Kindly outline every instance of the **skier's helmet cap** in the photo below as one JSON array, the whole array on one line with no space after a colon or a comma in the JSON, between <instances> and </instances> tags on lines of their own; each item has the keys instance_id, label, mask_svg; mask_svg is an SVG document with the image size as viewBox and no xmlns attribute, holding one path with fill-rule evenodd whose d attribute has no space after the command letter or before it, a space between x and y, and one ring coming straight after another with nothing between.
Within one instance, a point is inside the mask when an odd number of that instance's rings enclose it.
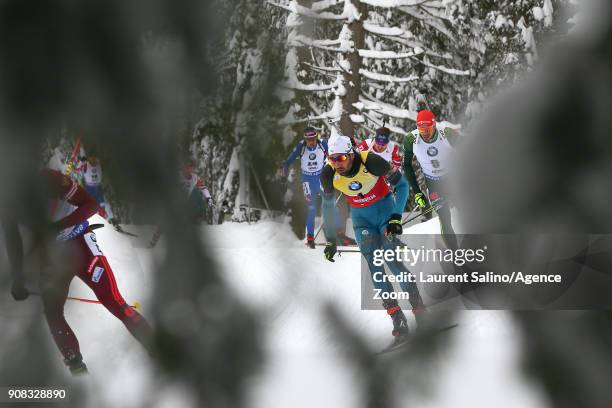
<instances>
[{"instance_id":1,"label":"skier's helmet cap","mask_svg":"<svg viewBox=\"0 0 612 408\"><path fill-rule=\"evenodd\" d=\"M375 139L376 144L383 145L383 146L389 143L390 131L387 127L382 127L377 129Z\"/></svg>"},{"instance_id":2,"label":"skier's helmet cap","mask_svg":"<svg viewBox=\"0 0 612 408\"><path fill-rule=\"evenodd\" d=\"M304 137L307 138L316 138L318 133L316 129L312 127L308 126L310 127L306 127L304 131Z\"/></svg>"},{"instance_id":3,"label":"skier's helmet cap","mask_svg":"<svg viewBox=\"0 0 612 408\"><path fill-rule=\"evenodd\" d=\"M330 139L328 143L328 152L330 156L334 154L341 154L352 153L353 150L351 140L349 137L343 136L337 136Z\"/></svg>"},{"instance_id":4,"label":"skier's helmet cap","mask_svg":"<svg viewBox=\"0 0 612 408\"><path fill-rule=\"evenodd\" d=\"M434 126L435 122L435 116L432 111L426 110L422 110L418 112L416 121L417 123L417 127L420 127L425 128Z\"/></svg>"}]
</instances>

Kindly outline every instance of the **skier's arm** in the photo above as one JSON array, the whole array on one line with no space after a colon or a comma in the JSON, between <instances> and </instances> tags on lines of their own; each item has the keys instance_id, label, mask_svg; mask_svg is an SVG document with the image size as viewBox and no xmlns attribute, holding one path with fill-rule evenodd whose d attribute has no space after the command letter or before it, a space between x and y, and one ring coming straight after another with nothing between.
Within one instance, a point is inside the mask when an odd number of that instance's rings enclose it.
<instances>
[{"instance_id":1,"label":"skier's arm","mask_svg":"<svg viewBox=\"0 0 612 408\"><path fill-rule=\"evenodd\" d=\"M298 143L287 159L283 162L283 174L287 175L288 173L289 167L298 157L301 151L303 144L304 143Z\"/></svg>"},{"instance_id":2,"label":"skier's arm","mask_svg":"<svg viewBox=\"0 0 612 408\"><path fill-rule=\"evenodd\" d=\"M417 180L416 175L412 166L412 160L414 155L413 150L414 136L410 133L405 137L404 146L404 155L403 162L404 174L411 187L416 194L421 192Z\"/></svg>"},{"instance_id":3,"label":"skier's arm","mask_svg":"<svg viewBox=\"0 0 612 408\"><path fill-rule=\"evenodd\" d=\"M334 169L328 164L324 166L320 178L322 190L322 211L323 215L324 231L327 241L335 242L336 236L336 231L335 227L336 223L335 216L335 198L333 182Z\"/></svg>"},{"instance_id":4,"label":"skier's arm","mask_svg":"<svg viewBox=\"0 0 612 408\"><path fill-rule=\"evenodd\" d=\"M371 153L367 155L365 163L367 170L372 174L376 176L384 176L388 174L391 170L391 166L388 161L376 154Z\"/></svg>"},{"instance_id":5,"label":"skier's arm","mask_svg":"<svg viewBox=\"0 0 612 408\"><path fill-rule=\"evenodd\" d=\"M44 175L48 178L48 182L51 197L65 200L78 208L74 212L54 223L58 231L78 224L86 220L92 216L98 211L99 207L95 199L81 187L67 176L55 171L46 171Z\"/></svg>"},{"instance_id":6,"label":"skier's arm","mask_svg":"<svg viewBox=\"0 0 612 408\"><path fill-rule=\"evenodd\" d=\"M204 198L208 201L213 200L209 191L206 187L201 177L197 176L197 181L196 186L201 192Z\"/></svg>"},{"instance_id":7,"label":"skier's arm","mask_svg":"<svg viewBox=\"0 0 612 408\"><path fill-rule=\"evenodd\" d=\"M391 164L394 169L401 169L402 165L402 158L403 154L402 153L402 149L399 144L395 144L394 148L392 152L392 157Z\"/></svg>"},{"instance_id":8,"label":"skier's arm","mask_svg":"<svg viewBox=\"0 0 612 408\"><path fill-rule=\"evenodd\" d=\"M395 171L388 179L389 183L393 186L395 190L395 200L394 213L398 214L402 214L406 205L409 196L410 188L408 183L400 171Z\"/></svg>"}]
</instances>

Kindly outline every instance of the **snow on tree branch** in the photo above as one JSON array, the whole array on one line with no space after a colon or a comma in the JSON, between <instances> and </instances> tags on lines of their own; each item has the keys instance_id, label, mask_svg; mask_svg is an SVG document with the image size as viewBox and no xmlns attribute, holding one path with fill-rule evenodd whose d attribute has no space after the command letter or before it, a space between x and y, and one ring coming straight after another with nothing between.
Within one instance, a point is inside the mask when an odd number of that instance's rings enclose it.
<instances>
[{"instance_id":1,"label":"snow on tree branch","mask_svg":"<svg viewBox=\"0 0 612 408\"><path fill-rule=\"evenodd\" d=\"M414 81L420 77L415 75L411 75L408 77L398 77L386 74L377 73L363 69L359 69L360 74L369 79L377 81L388 82L393 83L400 82L398 83Z\"/></svg>"},{"instance_id":2,"label":"snow on tree branch","mask_svg":"<svg viewBox=\"0 0 612 408\"><path fill-rule=\"evenodd\" d=\"M300 34L292 33L288 37L288 45L294 47L307 46L327 51L336 52L346 52L343 48L330 47L329 45L334 45L342 43L340 39L336 40L315 40L306 36Z\"/></svg>"},{"instance_id":3,"label":"snow on tree branch","mask_svg":"<svg viewBox=\"0 0 612 408\"><path fill-rule=\"evenodd\" d=\"M305 84L300 81L297 76L298 59L296 50L293 48L288 51L285 62L285 70L287 74L287 78L282 85L286 88L304 91L319 91L330 90L338 87L338 79L332 84L319 84L315 83L311 84Z\"/></svg>"},{"instance_id":4,"label":"snow on tree branch","mask_svg":"<svg viewBox=\"0 0 612 408\"><path fill-rule=\"evenodd\" d=\"M372 6L384 8L393 8L401 6L415 6L423 4L428 2L432 0L359 0L363 3L368 4Z\"/></svg>"},{"instance_id":5,"label":"snow on tree branch","mask_svg":"<svg viewBox=\"0 0 612 408\"><path fill-rule=\"evenodd\" d=\"M384 121L384 119L374 114L363 113L363 117L364 116L368 119L370 123L372 123L378 127L382 126ZM400 127L385 123L385 127L387 127L391 132L401 134L399 135L404 135L408 132L407 131Z\"/></svg>"},{"instance_id":6,"label":"snow on tree branch","mask_svg":"<svg viewBox=\"0 0 612 408\"><path fill-rule=\"evenodd\" d=\"M449 54L442 54L426 49L427 48L422 42L416 41L413 39L409 39L402 37L381 35L381 37L394 42L413 48L415 53L423 53L430 56L450 60L452 60L452 56Z\"/></svg>"},{"instance_id":7,"label":"snow on tree branch","mask_svg":"<svg viewBox=\"0 0 612 408\"><path fill-rule=\"evenodd\" d=\"M331 72L336 73L341 72L343 71L339 68L330 67L320 66L315 65L307 62L303 62L302 64L310 67L317 70L325 72Z\"/></svg>"},{"instance_id":8,"label":"snow on tree branch","mask_svg":"<svg viewBox=\"0 0 612 408\"><path fill-rule=\"evenodd\" d=\"M395 106L378 100L370 96L362 94L360 97L360 101L364 103L367 110L372 110L381 114L391 117L401 119L408 119L416 121L417 112L399 108Z\"/></svg>"},{"instance_id":9,"label":"snow on tree branch","mask_svg":"<svg viewBox=\"0 0 612 408\"><path fill-rule=\"evenodd\" d=\"M460 70L452 68L448 68L444 66L432 64L425 60L418 60L414 59L417 61L428 67L453 75L461 75L466 76L470 75L470 71L468 70Z\"/></svg>"},{"instance_id":10,"label":"snow on tree branch","mask_svg":"<svg viewBox=\"0 0 612 408\"><path fill-rule=\"evenodd\" d=\"M342 20L347 17L343 14L335 14L328 12L322 12L318 13L306 7L300 5L295 1L287 2L285 1L281 3L270 0L267 0L267 4L281 8L300 15L315 19L334 20Z\"/></svg>"},{"instance_id":11,"label":"snow on tree branch","mask_svg":"<svg viewBox=\"0 0 612 408\"><path fill-rule=\"evenodd\" d=\"M453 41L454 37L452 32L447 29L442 22L438 19L427 16L425 13L417 9L409 7L400 7L399 10L403 11L403 12L421 20L426 24L430 26L446 36Z\"/></svg>"},{"instance_id":12,"label":"snow on tree branch","mask_svg":"<svg viewBox=\"0 0 612 408\"><path fill-rule=\"evenodd\" d=\"M374 50L358 49L359 56L364 58L379 59L393 59L410 58L423 53L423 50L415 50L414 52L404 53L397 53L393 51L380 51Z\"/></svg>"},{"instance_id":13,"label":"snow on tree branch","mask_svg":"<svg viewBox=\"0 0 612 408\"><path fill-rule=\"evenodd\" d=\"M365 30L374 34L382 35L387 36L402 36L406 32L398 27L386 27L364 22L363 25Z\"/></svg>"},{"instance_id":14,"label":"snow on tree branch","mask_svg":"<svg viewBox=\"0 0 612 408\"><path fill-rule=\"evenodd\" d=\"M320 0L322 1L313 2L311 6L311 10L316 11L321 11L336 5L339 4L345 0Z\"/></svg>"}]
</instances>

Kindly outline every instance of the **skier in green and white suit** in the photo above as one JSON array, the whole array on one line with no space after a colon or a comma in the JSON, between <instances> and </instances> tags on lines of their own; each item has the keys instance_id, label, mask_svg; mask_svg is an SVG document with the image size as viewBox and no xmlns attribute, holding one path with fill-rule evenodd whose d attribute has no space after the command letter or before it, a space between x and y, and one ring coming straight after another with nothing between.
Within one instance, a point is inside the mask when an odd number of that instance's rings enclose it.
<instances>
[{"instance_id":1,"label":"skier in green and white suit","mask_svg":"<svg viewBox=\"0 0 612 408\"><path fill-rule=\"evenodd\" d=\"M447 247L453 249L457 248L455 233L452 227L450 209L445 195L444 180L449 168L449 160L453 150L453 144L456 139L457 134L453 129L440 126L436 126L435 116L430 110L420 110L417 115L417 129L411 132L405 137L404 146L404 173L412 188L415 192L415 202L421 207L425 207L427 203L424 195L419 188L414 170L411 164L414 155L422 168L428 192L427 196L431 205L435 209L439 216L443 236Z\"/></svg>"}]
</instances>

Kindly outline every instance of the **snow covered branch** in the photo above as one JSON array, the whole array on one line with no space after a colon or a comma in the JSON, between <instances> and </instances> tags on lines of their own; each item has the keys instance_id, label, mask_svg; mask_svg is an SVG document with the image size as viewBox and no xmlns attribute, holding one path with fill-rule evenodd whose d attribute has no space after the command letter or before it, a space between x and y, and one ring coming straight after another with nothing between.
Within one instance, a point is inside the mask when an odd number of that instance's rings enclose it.
<instances>
[{"instance_id":1,"label":"snow covered branch","mask_svg":"<svg viewBox=\"0 0 612 408\"><path fill-rule=\"evenodd\" d=\"M387 116L396 118L401 119L409 119L415 121L417 112L399 108L393 105L380 101L373 97L368 95L362 94L360 97L360 101L364 103L366 110L373 110L379 113Z\"/></svg>"},{"instance_id":2,"label":"snow covered branch","mask_svg":"<svg viewBox=\"0 0 612 408\"><path fill-rule=\"evenodd\" d=\"M363 3L368 4L372 6L384 8L395 8L401 6L417 6L432 1L430 0L359 0Z\"/></svg>"},{"instance_id":3,"label":"snow covered branch","mask_svg":"<svg viewBox=\"0 0 612 408\"><path fill-rule=\"evenodd\" d=\"M288 4L285 2L281 3L269 0L266 3L286 10L299 15L315 19L334 20L342 20L347 17L343 14L335 14L328 12L321 12L319 13L309 8L299 5L295 1Z\"/></svg>"},{"instance_id":4,"label":"snow covered branch","mask_svg":"<svg viewBox=\"0 0 612 408\"><path fill-rule=\"evenodd\" d=\"M406 33L401 28L397 27L386 27L364 22L363 25L364 29L369 32L375 34L387 36L401 36Z\"/></svg>"},{"instance_id":5,"label":"snow covered branch","mask_svg":"<svg viewBox=\"0 0 612 408\"><path fill-rule=\"evenodd\" d=\"M416 18L420 20L425 24L430 26L449 38L451 40L455 39L453 33L449 30L446 27L439 19L435 18L429 17L423 12L419 9L414 8L410 7L400 7L399 10Z\"/></svg>"},{"instance_id":6,"label":"snow covered branch","mask_svg":"<svg viewBox=\"0 0 612 408\"><path fill-rule=\"evenodd\" d=\"M341 48L330 47L329 45L333 45L340 44L341 40L316 40L306 36L299 34L291 34L288 39L288 46L307 46L327 51L336 52L345 52L345 50Z\"/></svg>"},{"instance_id":7,"label":"snow covered branch","mask_svg":"<svg viewBox=\"0 0 612 408\"><path fill-rule=\"evenodd\" d=\"M417 61L428 67L453 75L458 75L469 76L471 71L467 70L460 70L452 68L448 68L444 66L432 64L426 61L415 59Z\"/></svg>"},{"instance_id":8,"label":"snow covered branch","mask_svg":"<svg viewBox=\"0 0 612 408\"><path fill-rule=\"evenodd\" d=\"M361 49L358 50L359 56L364 58L379 59L393 59L410 58L423 53L423 50L415 50L414 52L404 53L397 53L393 51L382 51Z\"/></svg>"},{"instance_id":9,"label":"snow covered branch","mask_svg":"<svg viewBox=\"0 0 612 408\"><path fill-rule=\"evenodd\" d=\"M411 75L408 77L397 77L390 75L377 73L363 69L360 69L360 74L369 79L377 81L388 82L393 83L400 82L398 83L414 81L420 77L415 75Z\"/></svg>"},{"instance_id":10,"label":"snow covered branch","mask_svg":"<svg viewBox=\"0 0 612 408\"><path fill-rule=\"evenodd\" d=\"M336 5L344 2L344 0L320 0L322 1L313 2L311 6L311 10L316 11L321 11Z\"/></svg>"}]
</instances>

